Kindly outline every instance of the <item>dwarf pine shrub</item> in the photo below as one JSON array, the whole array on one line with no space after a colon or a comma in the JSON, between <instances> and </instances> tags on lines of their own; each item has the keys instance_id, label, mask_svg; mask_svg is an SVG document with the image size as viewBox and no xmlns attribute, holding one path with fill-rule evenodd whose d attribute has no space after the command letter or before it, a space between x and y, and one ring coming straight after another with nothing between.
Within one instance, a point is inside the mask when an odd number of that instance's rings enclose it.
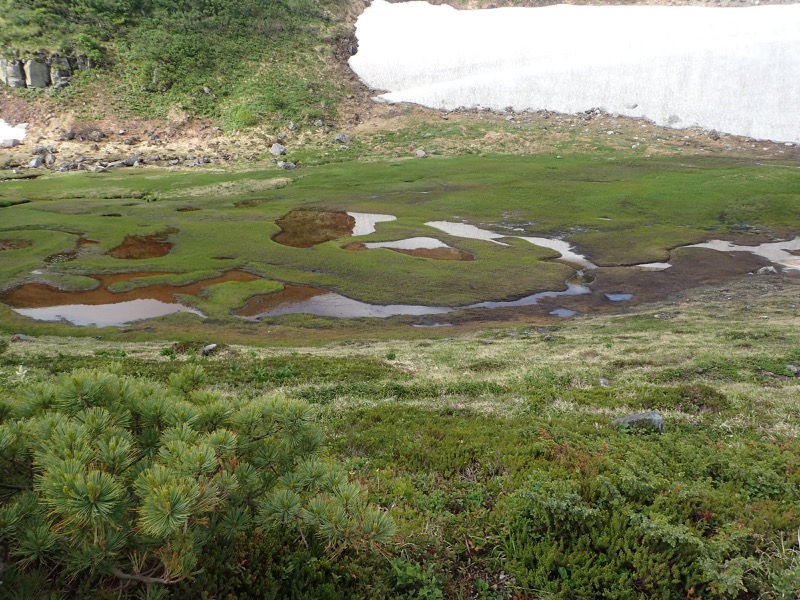
<instances>
[{"instance_id":1,"label":"dwarf pine shrub","mask_svg":"<svg viewBox=\"0 0 800 600\"><path fill-rule=\"evenodd\" d=\"M200 366L190 364L169 378L167 387L110 371L80 370L25 388L0 403L0 547L7 549L0 557L0 597L8 590L52 588L52 592L78 596L81 589L116 589L144 585L149 591L189 579L204 569L204 560L221 544L233 544L244 536L283 537L304 548L316 543L323 555L335 557L351 551L370 553L390 541L395 531L391 517L366 501L363 490L339 468L320 454L322 436L308 405L276 394L252 398L228 398L202 388L205 374Z\"/></svg>"}]
</instances>

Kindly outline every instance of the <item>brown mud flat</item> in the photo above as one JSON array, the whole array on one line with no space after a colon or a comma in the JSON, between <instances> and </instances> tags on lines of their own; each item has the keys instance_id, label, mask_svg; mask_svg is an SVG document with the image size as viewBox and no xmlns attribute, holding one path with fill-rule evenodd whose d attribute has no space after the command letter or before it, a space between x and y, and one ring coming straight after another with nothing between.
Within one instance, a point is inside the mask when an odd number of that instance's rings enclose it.
<instances>
[{"instance_id":1,"label":"brown mud flat","mask_svg":"<svg viewBox=\"0 0 800 600\"><path fill-rule=\"evenodd\" d=\"M0 251L13 250L27 248L32 246L33 244L30 240L24 239L9 238L7 239L0 239Z\"/></svg>"},{"instance_id":2,"label":"brown mud flat","mask_svg":"<svg viewBox=\"0 0 800 600\"><path fill-rule=\"evenodd\" d=\"M48 264L56 264L73 261L77 259L79 255L81 246L94 245L100 243L97 241L88 239L84 237L79 237L76 242L75 249L63 252L51 254L44 258L44 262Z\"/></svg>"},{"instance_id":3,"label":"brown mud flat","mask_svg":"<svg viewBox=\"0 0 800 600\"><path fill-rule=\"evenodd\" d=\"M456 248L409 249L387 248L386 249L403 254L420 258L426 258L438 260L475 261L475 256L470 252ZM365 244L358 242L352 242L342 246L343 249L350 251L362 251L371 250Z\"/></svg>"},{"instance_id":4,"label":"brown mud flat","mask_svg":"<svg viewBox=\"0 0 800 600\"><path fill-rule=\"evenodd\" d=\"M577 312L577 316L593 314L624 314L631 307L674 300L693 290L756 279L786 277L782 275L751 275L761 267L772 265L768 260L745 252L728 253L699 248L681 248L672 251L670 261L672 267L662 271L649 271L626 267L603 267L589 272L594 278L589 284L593 293L543 300L535 305L510 308L488 309L468 309L448 314L444 320L454 325L495 321L509 322L517 321L537 323L559 321L563 319L549 313L554 309L562 308ZM630 294L630 299L622 301L612 301L605 295ZM787 276L796 278L800 272L796 272ZM429 317L422 322L432 321Z\"/></svg>"},{"instance_id":5,"label":"brown mud flat","mask_svg":"<svg viewBox=\"0 0 800 600\"><path fill-rule=\"evenodd\" d=\"M220 276L206 279L186 285L156 284L122 292L113 292L108 290L109 286L115 283L124 282L138 278L168 274L160 272L121 273L88 276L99 281L99 285L95 290L81 291L65 291L46 284L38 283L29 283L18 286L0 294L0 301L14 308L40 308L75 304L98 305L112 304L141 299L154 299L167 303L177 303L174 294L196 295L207 286L228 282L246 282L261 279L251 273L243 271L229 271Z\"/></svg>"},{"instance_id":6,"label":"brown mud flat","mask_svg":"<svg viewBox=\"0 0 800 600\"><path fill-rule=\"evenodd\" d=\"M297 209L286 214L275 222L282 230L272 238L275 242L288 246L302 248L308 248L322 243L351 235L356 222L355 218L342 211L329 211L318 209Z\"/></svg>"},{"instance_id":7,"label":"brown mud flat","mask_svg":"<svg viewBox=\"0 0 800 600\"><path fill-rule=\"evenodd\" d=\"M283 290L270 294L260 294L249 298L243 307L235 312L236 316L247 317L254 317L265 313L279 306L290 304L297 304L315 297L325 295L331 293L324 289L307 286L285 284Z\"/></svg>"},{"instance_id":8,"label":"brown mud flat","mask_svg":"<svg viewBox=\"0 0 800 600\"><path fill-rule=\"evenodd\" d=\"M145 259L162 257L168 254L171 250L174 244L168 241L169 236L178 232L176 228L168 228L161 232L147 236L131 235L126 236L121 244L108 251L107 254L118 259Z\"/></svg>"}]
</instances>

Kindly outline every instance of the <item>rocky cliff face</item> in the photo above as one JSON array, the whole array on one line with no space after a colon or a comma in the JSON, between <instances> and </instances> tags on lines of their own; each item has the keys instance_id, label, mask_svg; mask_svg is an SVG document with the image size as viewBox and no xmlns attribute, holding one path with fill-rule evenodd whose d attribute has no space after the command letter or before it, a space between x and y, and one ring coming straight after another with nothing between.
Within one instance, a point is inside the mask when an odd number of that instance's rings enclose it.
<instances>
[{"instance_id":1,"label":"rocky cliff face","mask_svg":"<svg viewBox=\"0 0 800 600\"><path fill-rule=\"evenodd\" d=\"M74 63L65 57L54 56L44 59L32 59L24 60L0 58L0 83L13 88L26 88L43 89L51 86L58 89L67 85L74 70Z\"/></svg>"}]
</instances>

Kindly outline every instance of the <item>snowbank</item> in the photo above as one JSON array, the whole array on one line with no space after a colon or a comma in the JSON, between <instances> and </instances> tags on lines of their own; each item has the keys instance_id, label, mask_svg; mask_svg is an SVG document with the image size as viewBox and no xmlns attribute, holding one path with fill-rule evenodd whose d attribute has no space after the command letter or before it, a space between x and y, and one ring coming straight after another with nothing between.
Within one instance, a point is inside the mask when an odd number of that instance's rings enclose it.
<instances>
[{"instance_id":1,"label":"snowbank","mask_svg":"<svg viewBox=\"0 0 800 600\"><path fill-rule=\"evenodd\" d=\"M572 114L598 107L610 113L647 118L663 126L682 127L697 126L761 139L800 142L800 4L731 8L655 6L581 6L561 5L539 8L507 8L467 11L421 2L393 3L375 0L356 22L359 52L349 60L352 69L371 88L388 91L376 99L391 102L412 102L448 111L459 107L526 110L550 110Z\"/></svg>"},{"instance_id":2,"label":"snowbank","mask_svg":"<svg viewBox=\"0 0 800 600\"><path fill-rule=\"evenodd\" d=\"M27 123L13 127L7 123L2 119L0 119L0 142L8 140L16 139L21 141L25 138Z\"/></svg>"}]
</instances>

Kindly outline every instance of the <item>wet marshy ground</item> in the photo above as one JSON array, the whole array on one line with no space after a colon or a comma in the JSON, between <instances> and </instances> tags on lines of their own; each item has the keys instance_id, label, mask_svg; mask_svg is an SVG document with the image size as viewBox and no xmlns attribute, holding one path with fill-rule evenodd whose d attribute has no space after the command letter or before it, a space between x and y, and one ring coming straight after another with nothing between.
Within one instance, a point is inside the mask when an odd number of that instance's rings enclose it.
<instances>
[{"instance_id":1,"label":"wet marshy ground","mask_svg":"<svg viewBox=\"0 0 800 600\"><path fill-rule=\"evenodd\" d=\"M272 238L276 242L288 246L300 248L308 248L322 243L351 235L355 224L355 218L345 212L310 209L301 209L292 211L275 222L282 230Z\"/></svg>"},{"instance_id":2,"label":"wet marshy ground","mask_svg":"<svg viewBox=\"0 0 800 600\"><path fill-rule=\"evenodd\" d=\"M29 240L25 239L8 238L6 239L0 239L0 251L13 250L31 247L33 243Z\"/></svg>"},{"instance_id":3,"label":"wet marshy ground","mask_svg":"<svg viewBox=\"0 0 800 600\"><path fill-rule=\"evenodd\" d=\"M156 317L177 312L199 312L178 302L174 294L196 295L207 286L232 281L246 282L258 279L255 275L242 271L230 271L220 276L185 285L159 284L149 285L122 292L113 292L108 289L112 284L164 274L155 272L150 272L91 275L99 284L96 289L85 291L65 291L43 283L27 283L0 294L0 301L10 306L15 312L38 320L51 321L65 321L75 325L86 325L93 324L98 326L123 325L134 321Z\"/></svg>"},{"instance_id":4,"label":"wet marshy ground","mask_svg":"<svg viewBox=\"0 0 800 600\"><path fill-rule=\"evenodd\" d=\"M434 238L418 237L390 242L375 242L371 243L357 242L351 242L341 247L350 251L360 251L383 248L396 252L420 258L427 258L437 260L446 260L469 261L475 260L474 254L465 250L451 247Z\"/></svg>"},{"instance_id":5,"label":"wet marshy ground","mask_svg":"<svg viewBox=\"0 0 800 600\"><path fill-rule=\"evenodd\" d=\"M107 254L118 259L148 259L161 257L167 255L171 251L173 244L168 241L169 237L179 231L174 228L168 228L163 231L155 234L143 236L137 235L130 235L126 236L121 244L110 250Z\"/></svg>"}]
</instances>

